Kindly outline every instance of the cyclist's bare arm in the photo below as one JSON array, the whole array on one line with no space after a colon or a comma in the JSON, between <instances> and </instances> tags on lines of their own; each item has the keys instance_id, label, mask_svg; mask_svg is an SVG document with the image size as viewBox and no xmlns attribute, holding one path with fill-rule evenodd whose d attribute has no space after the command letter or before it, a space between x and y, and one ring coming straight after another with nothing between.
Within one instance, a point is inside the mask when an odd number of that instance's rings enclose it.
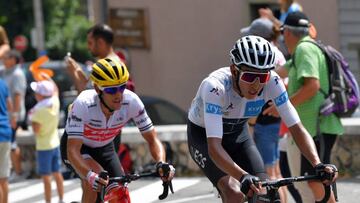
<instances>
[{"instance_id":1,"label":"cyclist's bare arm","mask_svg":"<svg viewBox=\"0 0 360 203\"><path fill-rule=\"evenodd\" d=\"M152 130L142 133L142 135L146 141L148 143L151 154L153 158L156 162L165 162L165 151L163 146L160 140L158 138L155 129L152 129Z\"/></svg>"},{"instance_id":2,"label":"cyclist's bare arm","mask_svg":"<svg viewBox=\"0 0 360 203\"><path fill-rule=\"evenodd\" d=\"M209 155L214 163L223 171L233 177L237 180L240 180L241 176L243 175L247 173L247 172L240 168L232 159L224 149L221 144L222 139L221 138L213 137L209 137L208 139L207 137L208 145L208 149Z\"/></svg>"},{"instance_id":3,"label":"cyclist's bare arm","mask_svg":"<svg viewBox=\"0 0 360 203\"><path fill-rule=\"evenodd\" d=\"M74 82L76 90L80 93L81 91L85 90L86 86L88 82L88 79L85 74L81 68L73 58L69 57L68 58L67 63L68 71Z\"/></svg>"},{"instance_id":4,"label":"cyclist's bare arm","mask_svg":"<svg viewBox=\"0 0 360 203\"><path fill-rule=\"evenodd\" d=\"M310 134L309 134L301 123L298 123L288 128L295 141L297 145L302 153L310 163L314 166L320 163L321 163L317 152L316 147Z\"/></svg>"},{"instance_id":5,"label":"cyclist's bare arm","mask_svg":"<svg viewBox=\"0 0 360 203\"><path fill-rule=\"evenodd\" d=\"M67 144L67 153L68 159L76 171L82 178L86 177L87 174L91 169L86 163L83 158L80 152L81 147L83 143L84 142L80 139L76 139L72 138L74 139L68 139Z\"/></svg>"}]
</instances>

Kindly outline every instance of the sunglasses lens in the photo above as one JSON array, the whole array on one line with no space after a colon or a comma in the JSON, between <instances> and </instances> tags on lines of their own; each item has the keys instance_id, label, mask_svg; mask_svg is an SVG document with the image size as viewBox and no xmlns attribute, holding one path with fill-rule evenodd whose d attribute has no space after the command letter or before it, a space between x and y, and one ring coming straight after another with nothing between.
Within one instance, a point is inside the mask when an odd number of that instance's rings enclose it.
<instances>
[{"instance_id":1,"label":"sunglasses lens","mask_svg":"<svg viewBox=\"0 0 360 203\"><path fill-rule=\"evenodd\" d=\"M265 83L269 80L270 76L270 74L258 73L252 73L246 72L241 75L241 80L242 80L246 82L251 83L255 81L257 77L258 79L259 77L259 82L261 83Z\"/></svg>"},{"instance_id":2,"label":"sunglasses lens","mask_svg":"<svg viewBox=\"0 0 360 203\"><path fill-rule=\"evenodd\" d=\"M126 85L120 85L122 86L112 87L104 88L104 92L108 94L116 94L119 90L119 92L123 93L126 87Z\"/></svg>"},{"instance_id":3,"label":"sunglasses lens","mask_svg":"<svg viewBox=\"0 0 360 203\"><path fill-rule=\"evenodd\" d=\"M110 94L115 94L117 91L117 87L108 87L110 88L105 88L104 91L105 93Z\"/></svg>"}]
</instances>

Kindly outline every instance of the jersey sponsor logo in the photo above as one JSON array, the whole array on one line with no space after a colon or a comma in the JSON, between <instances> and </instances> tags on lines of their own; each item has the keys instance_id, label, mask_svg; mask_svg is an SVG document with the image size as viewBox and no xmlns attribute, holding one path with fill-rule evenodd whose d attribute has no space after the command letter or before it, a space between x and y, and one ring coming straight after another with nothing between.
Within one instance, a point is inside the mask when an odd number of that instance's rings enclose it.
<instances>
[{"instance_id":1,"label":"jersey sponsor logo","mask_svg":"<svg viewBox=\"0 0 360 203\"><path fill-rule=\"evenodd\" d=\"M263 100L259 100L255 101L251 101L246 103L244 116L256 116L260 113L262 108L265 103L265 101Z\"/></svg>"},{"instance_id":2,"label":"jersey sponsor logo","mask_svg":"<svg viewBox=\"0 0 360 203\"><path fill-rule=\"evenodd\" d=\"M191 152L195 161L200 167L205 168L205 164L207 160L208 159L201 154L203 153L200 153L200 151L193 147L191 147Z\"/></svg>"},{"instance_id":3,"label":"jersey sponsor logo","mask_svg":"<svg viewBox=\"0 0 360 203\"><path fill-rule=\"evenodd\" d=\"M230 105L225 109L228 110L234 109L233 104L231 101Z\"/></svg>"},{"instance_id":4,"label":"jersey sponsor logo","mask_svg":"<svg viewBox=\"0 0 360 203\"><path fill-rule=\"evenodd\" d=\"M222 114L221 107L218 105L213 104L209 103L206 103L205 105L206 109L206 113L208 113L220 115Z\"/></svg>"},{"instance_id":5,"label":"jersey sponsor logo","mask_svg":"<svg viewBox=\"0 0 360 203\"><path fill-rule=\"evenodd\" d=\"M102 125L97 123L89 122L89 126L90 125L94 127L102 127Z\"/></svg>"},{"instance_id":6,"label":"jersey sponsor logo","mask_svg":"<svg viewBox=\"0 0 360 203\"><path fill-rule=\"evenodd\" d=\"M277 86L279 83L279 77L278 76L274 76L274 79Z\"/></svg>"},{"instance_id":7,"label":"jersey sponsor logo","mask_svg":"<svg viewBox=\"0 0 360 203\"><path fill-rule=\"evenodd\" d=\"M95 103L90 105L89 104L88 108L92 108L97 106L97 104Z\"/></svg>"},{"instance_id":8,"label":"jersey sponsor logo","mask_svg":"<svg viewBox=\"0 0 360 203\"><path fill-rule=\"evenodd\" d=\"M91 119L90 120L90 121L98 123L99 123L103 122L101 120Z\"/></svg>"},{"instance_id":9,"label":"jersey sponsor logo","mask_svg":"<svg viewBox=\"0 0 360 203\"><path fill-rule=\"evenodd\" d=\"M288 100L288 95L286 91L285 90L282 94L274 99L276 106L279 106L287 102Z\"/></svg>"},{"instance_id":10,"label":"jersey sponsor logo","mask_svg":"<svg viewBox=\"0 0 360 203\"><path fill-rule=\"evenodd\" d=\"M217 87L213 88L209 91L212 93L217 94L215 95L219 96L219 88Z\"/></svg>"},{"instance_id":11,"label":"jersey sponsor logo","mask_svg":"<svg viewBox=\"0 0 360 203\"><path fill-rule=\"evenodd\" d=\"M146 117L144 118L143 118L136 122L136 126L137 124L138 126L142 124L143 123L147 122L149 118L150 117Z\"/></svg>"},{"instance_id":12,"label":"jersey sponsor logo","mask_svg":"<svg viewBox=\"0 0 360 203\"><path fill-rule=\"evenodd\" d=\"M90 140L100 142L107 141L112 139L119 134L123 126L121 125L118 126L113 128L95 128L87 124L85 124L84 127L84 137Z\"/></svg>"},{"instance_id":13,"label":"jersey sponsor logo","mask_svg":"<svg viewBox=\"0 0 360 203\"><path fill-rule=\"evenodd\" d=\"M115 120L118 121L123 121L124 118L123 117L119 117Z\"/></svg>"},{"instance_id":14,"label":"jersey sponsor logo","mask_svg":"<svg viewBox=\"0 0 360 203\"><path fill-rule=\"evenodd\" d=\"M73 124L68 124L67 127L70 128L77 128L81 127L81 125L75 124L71 123Z\"/></svg>"},{"instance_id":15,"label":"jersey sponsor logo","mask_svg":"<svg viewBox=\"0 0 360 203\"><path fill-rule=\"evenodd\" d=\"M143 109L142 109L138 112L138 116L142 115L143 113L144 115L145 109L144 107Z\"/></svg>"},{"instance_id":16,"label":"jersey sponsor logo","mask_svg":"<svg viewBox=\"0 0 360 203\"><path fill-rule=\"evenodd\" d=\"M81 122L82 120L82 119L73 114L72 114L70 118L70 120L72 120L76 122Z\"/></svg>"}]
</instances>

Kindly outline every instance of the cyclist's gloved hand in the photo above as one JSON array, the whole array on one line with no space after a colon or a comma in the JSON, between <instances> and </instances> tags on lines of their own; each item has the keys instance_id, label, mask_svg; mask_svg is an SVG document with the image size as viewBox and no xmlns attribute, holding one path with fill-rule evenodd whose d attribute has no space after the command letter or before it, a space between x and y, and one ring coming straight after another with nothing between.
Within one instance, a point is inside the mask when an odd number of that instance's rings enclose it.
<instances>
[{"instance_id":1,"label":"cyclist's gloved hand","mask_svg":"<svg viewBox=\"0 0 360 203\"><path fill-rule=\"evenodd\" d=\"M99 174L96 173L90 170L86 176L86 179L94 191L98 191L100 188L99 186L101 185L106 186L108 182L108 180L106 180L99 177ZM108 177L106 178L108 179Z\"/></svg>"},{"instance_id":2,"label":"cyclist's gloved hand","mask_svg":"<svg viewBox=\"0 0 360 203\"><path fill-rule=\"evenodd\" d=\"M171 181L175 174L175 169L173 165L168 163L162 162L158 162L156 165L156 171L163 181Z\"/></svg>"},{"instance_id":3,"label":"cyclist's gloved hand","mask_svg":"<svg viewBox=\"0 0 360 203\"><path fill-rule=\"evenodd\" d=\"M318 164L314 167L316 175L320 177L320 178L323 182L324 183L329 184L335 181L337 176L338 170L336 166L332 164L325 164L321 163L319 164Z\"/></svg>"},{"instance_id":4,"label":"cyclist's gloved hand","mask_svg":"<svg viewBox=\"0 0 360 203\"><path fill-rule=\"evenodd\" d=\"M240 179L241 187L241 189L240 187L242 193L246 195L244 196L251 197L252 197L253 193L249 191L251 190L255 190L253 189L256 188L255 184L253 183L258 182L261 180L257 177L249 174L244 174ZM260 192L257 190L253 192ZM253 185L253 188L250 186Z\"/></svg>"}]
</instances>

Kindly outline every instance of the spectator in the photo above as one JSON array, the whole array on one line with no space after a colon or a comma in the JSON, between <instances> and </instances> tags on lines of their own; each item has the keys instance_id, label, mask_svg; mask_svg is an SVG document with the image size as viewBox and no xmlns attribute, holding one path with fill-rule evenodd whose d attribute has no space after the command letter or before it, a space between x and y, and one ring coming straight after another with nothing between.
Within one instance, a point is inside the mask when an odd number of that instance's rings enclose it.
<instances>
[{"instance_id":1,"label":"spectator","mask_svg":"<svg viewBox=\"0 0 360 203\"><path fill-rule=\"evenodd\" d=\"M320 89L328 94L329 89L328 72L325 56L321 50L315 45L310 42L305 42L313 40L309 35L309 31L310 23L308 18L303 12L293 12L288 15L282 27L285 42L292 57L286 64L284 69L278 69L279 75L283 77L289 76L288 91L292 104L294 105L305 127L313 137L321 160L325 163L329 161L332 148L338 135L343 134L344 130L339 118L332 114L328 116L319 115L319 109L324 100L324 96L320 91ZM324 194L322 183L314 182L307 182L314 196L304 192L303 188L298 188L304 202L314 202L314 199L307 199L313 197L316 201L320 201ZM300 164L296 163L296 158L292 157L289 160L291 172L294 175L314 174L313 167L302 156ZM266 113L275 113L273 107L266 110ZM335 202L333 193L329 202ZM295 168L296 165L301 165L300 170Z\"/></svg>"},{"instance_id":2,"label":"spectator","mask_svg":"<svg viewBox=\"0 0 360 203\"><path fill-rule=\"evenodd\" d=\"M10 174L10 154L11 138L12 132L9 120L11 109L12 108L9 94L8 89L5 82L0 78L0 202L4 203L8 203L8 178ZM14 120L11 122L14 124Z\"/></svg>"},{"instance_id":3,"label":"spectator","mask_svg":"<svg viewBox=\"0 0 360 203\"><path fill-rule=\"evenodd\" d=\"M35 96L37 103L31 110L29 113L29 119L31 122L32 128L35 134L36 142L37 172L42 178L44 185L46 203L51 202L51 175L55 180L59 197L59 202L62 202L64 193L63 184L63 178L60 172L61 160L59 147L60 143L58 135L59 112L60 104L56 85L48 76L49 80L45 80L31 83L31 89L35 92Z\"/></svg>"},{"instance_id":4,"label":"spectator","mask_svg":"<svg viewBox=\"0 0 360 203\"><path fill-rule=\"evenodd\" d=\"M280 8L280 15L278 20L273 14L272 10L269 8L260 8L259 11L260 16L263 17L269 18L275 25L275 26L280 27L284 22L286 18L289 13L298 11L302 11L302 6L295 0L278 0L278 1Z\"/></svg>"},{"instance_id":5,"label":"spectator","mask_svg":"<svg viewBox=\"0 0 360 203\"><path fill-rule=\"evenodd\" d=\"M18 51L14 50L10 50L4 54L3 61L5 69L3 73L3 77L9 89L12 102L13 110L13 114L15 117L17 125L12 128L13 133L11 141L11 159L14 170L15 171L10 178L10 181L15 181L25 177L27 175L22 171L21 160L21 154L20 149L17 145L16 138L16 131L19 125L24 121L25 115L25 97L27 84L25 75L21 68L20 63L22 59L21 55Z\"/></svg>"},{"instance_id":6,"label":"spectator","mask_svg":"<svg viewBox=\"0 0 360 203\"><path fill-rule=\"evenodd\" d=\"M114 34L112 28L105 24L96 24L88 30L87 35L87 41L88 49L91 54L98 59L109 58L123 63L123 60L115 53L113 48ZM89 89L93 88L89 81L89 77L76 62L71 56L67 57L68 70L75 84L76 89L79 93L85 89ZM115 151L118 153L121 140L121 136L116 136L114 140ZM132 91L136 90L135 89L135 85L130 76L130 78L126 84L126 88Z\"/></svg>"},{"instance_id":7,"label":"spectator","mask_svg":"<svg viewBox=\"0 0 360 203\"><path fill-rule=\"evenodd\" d=\"M281 119L276 117L265 115L260 113L257 118L249 120L249 125L254 127L254 139L257 147L264 162L265 168L267 173L271 179L278 179L282 178L280 170L279 161L279 131L280 123ZM280 35L280 30L267 18L258 18L253 21L250 26L245 28L241 29L241 36L251 35L255 35L260 36L264 38L270 42L274 46L275 54L275 64L276 68L284 65L286 61L284 56L276 46L278 36ZM287 197L286 188L282 186L279 190L280 198L282 202L287 202ZM268 103L262 108L264 109L268 107ZM254 125L254 120L256 121Z\"/></svg>"},{"instance_id":8,"label":"spectator","mask_svg":"<svg viewBox=\"0 0 360 203\"><path fill-rule=\"evenodd\" d=\"M87 33L87 39L88 49L91 54L98 59L109 58L120 62L124 62L120 58L114 51L112 46L114 39L114 35L112 29L108 25L104 24L97 24L90 28ZM88 75L86 75L82 69L71 56L67 57L68 70L75 83L76 90L80 93L82 90L93 87L89 83L89 79Z\"/></svg>"},{"instance_id":9,"label":"spectator","mask_svg":"<svg viewBox=\"0 0 360 203\"><path fill-rule=\"evenodd\" d=\"M10 50L9 40L8 39L7 34L5 30L1 25L0 27L0 60L3 59L4 54Z\"/></svg>"},{"instance_id":10,"label":"spectator","mask_svg":"<svg viewBox=\"0 0 360 203\"><path fill-rule=\"evenodd\" d=\"M261 17L265 17L270 19L274 24L276 27L280 27L284 22L289 13L293 12L302 11L302 6L295 0L280 0L278 1L280 8L280 15L278 20L275 16L274 16L272 11L268 8L260 8L259 10L259 14ZM280 36L279 39L279 47L281 51L282 51L286 58L289 58L289 54L283 40L282 36ZM317 32L315 27L311 22L309 30L309 34L312 38L316 38L317 34Z\"/></svg>"}]
</instances>

